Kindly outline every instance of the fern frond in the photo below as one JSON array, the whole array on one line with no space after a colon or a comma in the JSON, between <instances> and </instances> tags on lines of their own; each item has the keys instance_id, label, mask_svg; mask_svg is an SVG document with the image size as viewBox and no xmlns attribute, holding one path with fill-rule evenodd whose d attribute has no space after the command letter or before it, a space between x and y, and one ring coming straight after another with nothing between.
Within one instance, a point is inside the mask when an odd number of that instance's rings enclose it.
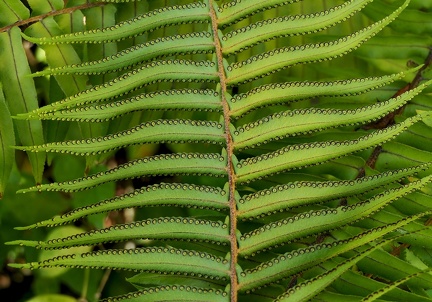
<instances>
[{"instance_id":1,"label":"fern frond","mask_svg":"<svg viewBox=\"0 0 432 302\"><path fill-rule=\"evenodd\" d=\"M431 214L432 117L429 94L432 81L426 81L432 61L427 34L422 39L411 24L416 0L402 0L383 7L384 0L315 1L311 0L145 1L127 4L125 0L106 0L107 5L99 4L69 16L59 13L31 25L23 36L45 50L49 67L30 76L12 78L9 71L0 71L0 79L8 103L12 103L4 78L31 85L28 95L48 79L53 91L42 96L43 107L13 112L17 124L43 123L49 127L45 140L16 146L32 156L48 153L51 168L45 181L18 192L58 191L75 201L83 198L83 204L72 203L69 212L16 229L27 230L43 227L55 227L77 221L86 228L79 234L57 234L42 240L33 238L10 241L10 245L22 245L46 250L98 245L92 253L79 253L11 266L29 269L58 267L124 270L140 273L126 279L140 291L108 299L115 301L308 301L355 301L380 298L384 301L430 301L426 294L432 287L432 276L423 270L432 265L432 238L428 218ZM69 177L69 171L61 171L63 154L85 157L86 173ZM136 219L103 225L98 214L136 207ZM0 34L0 43L22 48L17 28ZM97 196L102 184L117 182L116 194ZM0 62L12 55L0 47ZM124 241L133 241L137 248L127 249ZM91 170L95 162L110 167ZM401 28L409 19L409 35ZM79 23L80 32L74 32L73 23ZM50 6L44 6L40 12L45 14ZM13 43L5 39L14 33Z\"/></svg>"}]
</instances>

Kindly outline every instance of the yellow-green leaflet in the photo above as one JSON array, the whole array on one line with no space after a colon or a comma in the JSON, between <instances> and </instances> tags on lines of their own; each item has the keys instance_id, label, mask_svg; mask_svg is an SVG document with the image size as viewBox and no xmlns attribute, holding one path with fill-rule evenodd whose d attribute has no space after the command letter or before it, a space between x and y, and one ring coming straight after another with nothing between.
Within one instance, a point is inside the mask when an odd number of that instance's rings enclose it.
<instances>
[{"instance_id":1,"label":"yellow-green leaflet","mask_svg":"<svg viewBox=\"0 0 432 302\"><path fill-rule=\"evenodd\" d=\"M37 241L19 240L6 243L12 245L17 245L32 246L38 248L47 249L66 248L75 246L90 245L96 245L101 243L143 239L162 240L183 240L187 241L192 240L200 242L215 243L226 245L229 243L229 235L227 225L219 221L212 221L200 219L177 217L161 217L159 218L149 219L126 224L117 225L101 230L94 230L76 235L53 239L46 241Z\"/></svg>"},{"instance_id":2,"label":"yellow-green leaflet","mask_svg":"<svg viewBox=\"0 0 432 302\"><path fill-rule=\"evenodd\" d=\"M220 5L217 10L217 14L219 23L223 28L231 24L241 20L257 13L263 11L273 8L302 1L303 0L270 0L266 1L258 0L241 1L235 0L230 1Z\"/></svg>"},{"instance_id":3,"label":"yellow-green leaflet","mask_svg":"<svg viewBox=\"0 0 432 302\"><path fill-rule=\"evenodd\" d=\"M61 35L50 37L36 38L23 34L24 38L32 42L42 44L69 43L101 43L113 41L117 41L136 36L145 32L153 30L170 25L174 25L190 23L203 23L209 21L208 10L206 3L197 2L189 4L170 7L153 11L130 20L125 21L110 27L82 32Z\"/></svg>"},{"instance_id":4,"label":"yellow-green leaflet","mask_svg":"<svg viewBox=\"0 0 432 302\"><path fill-rule=\"evenodd\" d=\"M152 247L148 248L142 248L119 250L109 250L99 251L76 255L71 255L63 256L39 262L33 262L25 264L15 264L12 266L32 269L48 267L89 267L102 269L111 268L125 270L148 271L156 271L161 273L175 271L185 275L200 274L205 278L228 279L229 263L227 260L207 253L173 248L161 247Z\"/></svg>"},{"instance_id":5,"label":"yellow-green leaflet","mask_svg":"<svg viewBox=\"0 0 432 302\"><path fill-rule=\"evenodd\" d=\"M24 230L45 226L51 227L75 221L86 216L101 213L127 208L138 207L172 206L187 207L203 209L209 209L226 212L228 209L228 199L227 188L222 189L217 187L203 186L199 186L190 184L170 183L162 183L155 185L147 186L141 189L137 189L130 193L103 200L91 207L85 207L77 208L64 214L24 227L18 227L15 229Z\"/></svg>"}]
</instances>

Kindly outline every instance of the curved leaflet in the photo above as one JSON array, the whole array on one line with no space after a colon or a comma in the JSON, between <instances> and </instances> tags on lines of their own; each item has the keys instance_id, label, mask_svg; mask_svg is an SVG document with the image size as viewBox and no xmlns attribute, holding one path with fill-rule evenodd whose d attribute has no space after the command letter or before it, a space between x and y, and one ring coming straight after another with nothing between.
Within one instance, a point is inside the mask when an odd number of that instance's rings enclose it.
<instances>
[{"instance_id":1,"label":"curved leaflet","mask_svg":"<svg viewBox=\"0 0 432 302\"><path fill-rule=\"evenodd\" d=\"M223 28L243 19L260 12L273 8L302 1L303 0L270 0L266 1L256 0L233 0L230 2L224 3L219 7L217 9L218 24Z\"/></svg>"},{"instance_id":2,"label":"curved leaflet","mask_svg":"<svg viewBox=\"0 0 432 302\"><path fill-rule=\"evenodd\" d=\"M113 41L117 41L136 36L146 32L152 31L166 26L190 23L203 23L209 21L208 10L206 3L197 2L189 4L162 8L120 23L116 25L107 28L90 30L90 31L67 34L51 37L35 38L23 34L24 38L31 42L39 44L70 43L104 43Z\"/></svg>"},{"instance_id":3,"label":"curved leaflet","mask_svg":"<svg viewBox=\"0 0 432 302\"><path fill-rule=\"evenodd\" d=\"M51 227L68 223L90 215L128 208L137 207L168 206L172 206L185 207L199 209L210 209L220 211L228 211L228 197L227 188L222 189L217 187L203 186L199 186L191 184L175 183L167 184L163 183L134 190L133 192L101 201L90 206L75 209L62 215L46 220L24 227L17 227L18 230L26 230L44 226Z\"/></svg>"},{"instance_id":4,"label":"curved leaflet","mask_svg":"<svg viewBox=\"0 0 432 302\"><path fill-rule=\"evenodd\" d=\"M120 250L109 250L93 252L83 254L62 256L38 262L33 262L25 264L14 264L15 267L34 269L38 268L59 267L90 267L100 269L117 269L135 271L152 271L169 273L173 271L183 275L199 274L204 278L215 278L219 280L224 280L228 279L229 264L227 260L207 253L163 247L152 247L150 248L143 248Z\"/></svg>"},{"instance_id":5,"label":"curved leaflet","mask_svg":"<svg viewBox=\"0 0 432 302\"><path fill-rule=\"evenodd\" d=\"M196 242L209 242L213 244L217 243L225 245L229 242L227 225L221 222L190 218L176 217L163 217L138 221L128 224L121 224L99 230L93 230L88 232L66 237L52 239L48 241L33 241L19 240L6 243L12 245L19 245L30 246L42 249L48 249L65 248L84 245L96 245L101 243L143 239L166 240L184 240Z\"/></svg>"},{"instance_id":6,"label":"curved leaflet","mask_svg":"<svg viewBox=\"0 0 432 302\"><path fill-rule=\"evenodd\" d=\"M157 175L186 175L190 174L195 175L207 175L217 177L222 177L226 176L226 156L217 154L185 153L180 154L160 155L152 156L141 159L134 160L104 172L97 173L97 174L70 181L38 185L30 188L18 191L22 193L36 191L62 191L67 192L84 190L107 182L144 176Z\"/></svg>"},{"instance_id":7,"label":"curved leaflet","mask_svg":"<svg viewBox=\"0 0 432 302\"><path fill-rule=\"evenodd\" d=\"M206 111L221 111L220 95L216 91L209 89L201 90L193 89L183 89L179 90L173 90L159 91L152 93L145 93L129 98L117 101L99 105L93 104L76 108L66 109L44 113L41 113L37 119L46 120L77 121L90 122L100 122L114 119L126 114L142 110L183 110ZM28 117L17 116L16 119ZM34 118L32 116L27 118Z\"/></svg>"},{"instance_id":8,"label":"curved leaflet","mask_svg":"<svg viewBox=\"0 0 432 302\"><path fill-rule=\"evenodd\" d=\"M28 151L37 152L55 152L68 153L76 155L94 155L122 148L130 145L152 143L178 143L191 142L196 143L200 142L204 143L221 144L224 142L224 133L222 125L216 122L206 121L182 120L168 120L159 120L143 123L133 128L107 136L75 141L69 141L57 143L50 143L38 146L22 147L18 148Z\"/></svg>"}]
</instances>

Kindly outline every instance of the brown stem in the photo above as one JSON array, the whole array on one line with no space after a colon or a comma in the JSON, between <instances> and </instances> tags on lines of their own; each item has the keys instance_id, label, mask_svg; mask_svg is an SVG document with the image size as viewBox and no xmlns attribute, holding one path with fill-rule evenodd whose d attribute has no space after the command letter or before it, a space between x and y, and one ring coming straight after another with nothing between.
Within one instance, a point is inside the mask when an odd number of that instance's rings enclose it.
<instances>
[{"instance_id":1,"label":"brown stem","mask_svg":"<svg viewBox=\"0 0 432 302\"><path fill-rule=\"evenodd\" d=\"M104 3L97 2L95 3L88 3L81 5L54 11L49 12L41 15L36 16L23 20L17 22L13 24L0 28L0 33L3 32L10 30L11 28L16 26L20 27L27 26L30 24L40 21L45 18L52 16L54 16L64 14L68 14L78 10L86 9L94 7L103 6L106 4Z\"/></svg>"},{"instance_id":2,"label":"brown stem","mask_svg":"<svg viewBox=\"0 0 432 302\"><path fill-rule=\"evenodd\" d=\"M213 0L209 1L210 13L213 34L217 60L219 79L220 77L221 97L225 128L226 147L227 157L227 169L229 189L230 221L230 240L231 244L230 255L230 273L231 295L230 302L237 302L238 281L237 272L238 243L237 240L237 222L236 193L236 176L232 160L234 156L233 140L230 130L230 109L226 97L227 91L226 76L223 63L222 45L218 37L218 29L217 16L213 4Z\"/></svg>"}]
</instances>

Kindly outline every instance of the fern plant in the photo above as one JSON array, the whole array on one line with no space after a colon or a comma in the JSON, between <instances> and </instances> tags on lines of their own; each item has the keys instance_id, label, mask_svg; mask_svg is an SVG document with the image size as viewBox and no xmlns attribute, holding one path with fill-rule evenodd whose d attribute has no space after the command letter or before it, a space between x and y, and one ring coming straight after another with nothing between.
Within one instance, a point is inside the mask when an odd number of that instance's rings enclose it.
<instances>
[{"instance_id":1,"label":"fern plant","mask_svg":"<svg viewBox=\"0 0 432 302\"><path fill-rule=\"evenodd\" d=\"M144 219L44 241L17 240L9 243L44 249L66 249L78 246L97 246L95 250L10 266L31 269L60 267L127 270L137 273L129 279L139 290L103 301L385 301L431 301L431 234L426 217L431 214L431 129L430 96L426 74L431 58L424 43L412 57L398 57L398 51L390 51L387 63L379 57L389 45L404 44L394 33L409 31L400 25L430 15L427 4L422 12L417 1L354 0L344 1L281 0L191 1L141 1L125 4L107 0L92 4L69 0L67 9L62 1L28 1L35 13L45 17L22 32L16 25L1 34L1 61L11 71L2 71L3 90L23 146L16 148L27 151L37 182L41 183L46 154L49 163L60 161L64 153L86 158L87 167L111 158L115 152L137 145L150 145L147 155L80 178L39 184L18 192L59 191L72 194L111 182L146 178L145 184L132 192L102 200L18 229L25 230L69 224L99 213L136 207L142 209ZM21 35L44 50L50 67L30 75L21 50ZM51 85L60 88L65 97L50 100L38 109L33 79L49 76ZM111 242L136 241L137 247L129 249ZM22 6L16 4L3 9L18 16ZM3 165L8 165L13 154L8 148ZM412 58L419 66L399 66ZM20 91L18 102L12 98ZM41 124L48 130L44 137ZM13 134L6 141L12 145ZM65 14L51 12L63 9Z\"/></svg>"}]
</instances>

